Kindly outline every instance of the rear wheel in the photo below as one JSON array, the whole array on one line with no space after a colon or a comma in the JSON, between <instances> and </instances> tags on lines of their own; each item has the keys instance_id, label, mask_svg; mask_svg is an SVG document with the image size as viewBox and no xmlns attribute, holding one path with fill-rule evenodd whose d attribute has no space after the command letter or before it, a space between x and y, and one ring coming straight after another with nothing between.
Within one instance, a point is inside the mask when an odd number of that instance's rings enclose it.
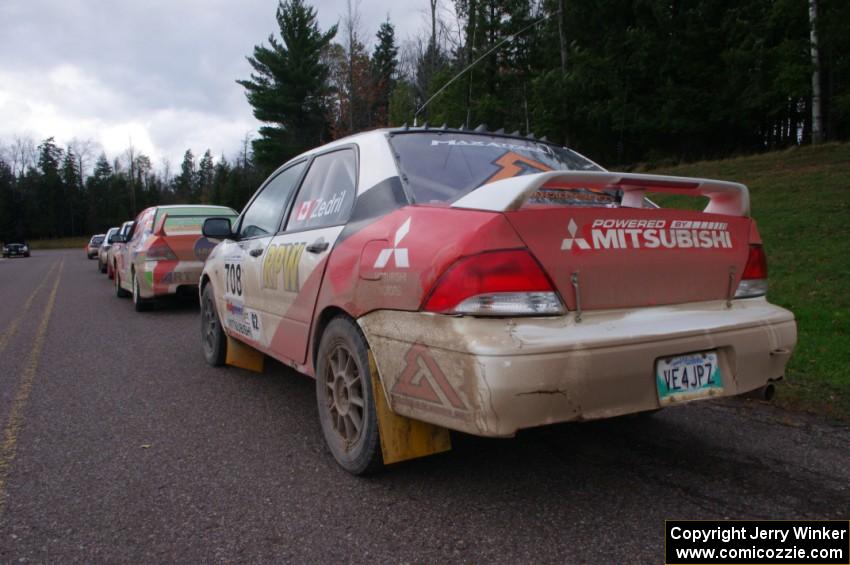
<instances>
[{"instance_id":1,"label":"rear wheel","mask_svg":"<svg viewBox=\"0 0 850 565\"><path fill-rule=\"evenodd\" d=\"M114 275L115 291L117 298L125 298L129 296L128 292L122 288L120 280L120 275L117 270L114 270Z\"/></svg>"},{"instance_id":2,"label":"rear wheel","mask_svg":"<svg viewBox=\"0 0 850 565\"><path fill-rule=\"evenodd\" d=\"M211 284L207 284L204 288L201 300L201 338L203 351L206 362L213 366L221 366L225 363L226 353L226 337L220 322L215 305L214 295Z\"/></svg>"},{"instance_id":3,"label":"rear wheel","mask_svg":"<svg viewBox=\"0 0 850 565\"><path fill-rule=\"evenodd\" d=\"M140 292L140 285L137 274L133 271L132 274L133 283L132 288L132 300L134 308L137 312L141 312L149 310L152 306L152 299L146 299L141 297Z\"/></svg>"},{"instance_id":4,"label":"rear wheel","mask_svg":"<svg viewBox=\"0 0 850 565\"><path fill-rule=\"evenodd\" d=\"M322 336L318 353L316 376L316 384L319 418L327 444L338 463L347 471L356 475L367 474L379 470L383 464L368 356L368 344L359 329L349 318L337 317L329 323Z\"/></svg>"}]
</instances>

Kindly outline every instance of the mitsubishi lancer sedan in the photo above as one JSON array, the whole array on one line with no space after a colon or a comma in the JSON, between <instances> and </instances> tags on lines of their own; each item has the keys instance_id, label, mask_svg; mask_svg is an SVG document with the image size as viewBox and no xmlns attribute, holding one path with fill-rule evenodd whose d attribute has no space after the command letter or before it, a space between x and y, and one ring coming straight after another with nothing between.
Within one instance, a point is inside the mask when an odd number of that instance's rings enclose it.
<instances>
[{"instance_id":1,"label":"mitsubishi lancer sedan","mask_svg":"<svg viewBox=\"0 0 850 565\"><path fill-rule=\"evenodd\" d=\"M216 366L249 350L268 355L315 379L319 419L330 451L344 469L357 474L373 471L388 463L424 453L415 449L447 429L488 437L510 437L522 429L561 422L607 418L764 389L782 378L797 337L793 313L767 302L767 262L745 185L714 180L609 172L574 151L544 141L494 132L406 127L358 134L315 149L285 163L262 185L238 218L209 219L203 228L207 238L220 240L205 264L200 282L203 353ZM704 211L658 208L648 196L670 194L707 198ZM445 450L444 442L423 452Z\"/></svg>"}]
</instances>

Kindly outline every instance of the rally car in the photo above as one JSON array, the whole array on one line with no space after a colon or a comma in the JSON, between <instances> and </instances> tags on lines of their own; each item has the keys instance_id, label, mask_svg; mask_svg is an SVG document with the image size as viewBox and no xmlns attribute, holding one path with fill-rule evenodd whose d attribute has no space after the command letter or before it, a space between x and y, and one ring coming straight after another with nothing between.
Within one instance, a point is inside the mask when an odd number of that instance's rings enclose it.
<instances>
[{"instance_id":1,"label":"rally car","mask_svg":"<svg viewBox=\"0 0 850 565\"><path fill-rule=\"evenodd\" d=\"M2 255L4 258L15 257L30 257L30 249L27 243L22 240L14 240L3 244L2 251Z\"/></svg>"},{"instance_id":2,"label":"rally car","mask_svg":"<svg viewBox=\"0 0 850 565\"><path fill-rule=\"evenodd\" d=\"M96 234L91 237L85 248L86 254L88 259L93 259L98 255L100 246L105 241L106 234Z\"/></svg>"},{"instance_id":3,"label":"rally car","mask_svg":"<svg viewBox=\"0 0 850 565\"><path fill-rule=\"evenodd\" d=\"M114 272L118 254L121 248L125 246L134 225L134 220L128 220L123 222L118 231L111 236L108 240L109 246L105 249L106 273L109 279L114 279Z\"/></svg>"},{"instance_id":4,"label":"rally car","mask_svg":"<svg viewBox=\"0 0 850 565\"><path fill-rule=\"evenodd\" d=\"M106 233L98 249L97 257L98 261L97 267L99 272L103 273L107 273L108 257L108 252L112 245L111 237L118 233L120 228L116 227L111 227Z\"/></svg>"},{"instance_id":5,"label":"rally car","mask_svg":"<svg viewBox=\"0 0 850 565\"><path fill-rule=\"evenodd\" d=\"M238 214L233 209L221 206L195 205L150 206L138 215L127 233L114 237L114 251L113 272L117 297L131 296L136 310L141 311L148 309L156 297L196 290L204 262L215 244L202 236L201 230L205 219L212 216L235 218Z\"/></svg>"},{"instance_id":6,"label":"rally car","mask_svg":"<svg viewBox=\"0 0 850 565\"><path fill-rule=\"evenodd\" d=\"M345 138L306 153L283 165L262 185L237 220L209 219L204 225L205 236L221 240L208 259L200 282L203 353L210 364L256 365L255 350L316 378L318 413L327 444L340 465L352 473L367 473L391 462L448 449L448 429L484 436L509 437L521 429L559 422L605 418L764 389L782 377L797 338L793 313L766 302L767 270L765 254L744 185L711 180L609 172L574 151L540 140L495 132L424 128L377 130ZM658 193L708 197L704 211L658 208L647 196Z\"/></svg>"}]
</instances>

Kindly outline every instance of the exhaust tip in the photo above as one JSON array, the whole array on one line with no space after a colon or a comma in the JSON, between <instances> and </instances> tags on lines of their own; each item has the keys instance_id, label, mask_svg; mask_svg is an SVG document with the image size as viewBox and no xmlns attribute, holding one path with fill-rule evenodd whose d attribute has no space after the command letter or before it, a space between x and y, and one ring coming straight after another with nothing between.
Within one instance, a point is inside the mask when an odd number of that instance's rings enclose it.
<instances>
[{"instance_id":1,"label":"exhaust tip","mask_svg":"<svg viewBox=\"0 0 850 565\"><path fill-rule=\"evenodd\" d=\"M768 401L772 401L775 396L776 391L775 384L769 383L762 387L753 390L743 395L745 397L759 400Z\"/></svg>"},{"instance_id":2,"label":"exhaust tip","mask_svg":"<svg viewBox=\"0 0 850 565\"><path fill-rule=\"evenodd\" d=\"M775 390L775 385L769 384L762 388L762 396L765 401L771 401L774 399L776 391Z\"/></svg>"}]
</instances>

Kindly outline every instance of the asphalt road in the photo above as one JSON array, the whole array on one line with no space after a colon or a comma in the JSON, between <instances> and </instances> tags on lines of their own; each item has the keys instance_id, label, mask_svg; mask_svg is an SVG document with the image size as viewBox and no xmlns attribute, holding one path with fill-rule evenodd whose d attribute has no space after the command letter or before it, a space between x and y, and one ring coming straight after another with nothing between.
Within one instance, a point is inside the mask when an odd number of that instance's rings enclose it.
<instances>
[{"instance_id":1,"label":"asphalt road","mask_svg":"<svg viewBox=\"0 0 850 565\"><path fill-rule=\"evenodd\" d=\"M850 518L850 430L751 401L699 403L667 410L651 418L556 426L526 432L511 440L491 440L455 435L453 452L395 466L370 479L353 478L338 468L324 445L317 419L313 381L271 362L262 376L233 368L213 369L204 364L199 343L199 312L191 301L171 301L150 313L136 314L129 300L116 298L110 281L80 251L36 251L30 259L0 260L0 416L4 432L0 455L0 560L4 562L447 562L661 563L664 518Z\"/></svg>"}]
</instances>

